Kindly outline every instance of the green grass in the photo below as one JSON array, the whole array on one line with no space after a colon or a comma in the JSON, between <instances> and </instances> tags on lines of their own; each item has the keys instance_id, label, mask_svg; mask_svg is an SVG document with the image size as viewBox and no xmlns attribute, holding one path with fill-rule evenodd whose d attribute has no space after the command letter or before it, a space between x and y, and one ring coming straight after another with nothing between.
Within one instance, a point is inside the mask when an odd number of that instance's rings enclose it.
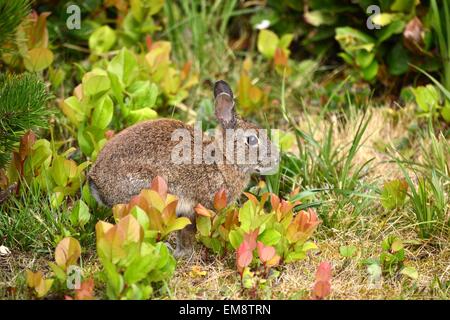
<instances>
[{"instance_id":1,"label":"green grass","mask_svg":"<svg viewBox=\"0 0 450 320\"><path fill-rule=\"evenodd\" d=\"M293 74L282 77L273 71L272 61L265 60L253 50L255 38L250 38L250 51L243 54L252 57L251 83L270 87L267 107L247 111L249 119L256 120L270 128L278 128L294 136L292 148L283 151L279 171L272 176L254 177L250 190L263 179L267 190L286 197L297 187L301 189L296 199L302 202L295 210L315 207L322 222L313 238L319 249L302 261L280 267L281 275L274 284L264 291L254 293L243 289L236 269L234 252L218 258L198 243L192 260L179 262L176 271L167 288L169 293L156 298L183 299L295 299L304 298L310 291L317 265L322 261L329 261L333 264L332 299L450 299L450 280L448 269L450 258L450 143L444 130L429 118L424 120L416 116L414 106L407 103L397 110L383 105L383 98L377 100L358 88L359 82L344 74L342 66L329 66L320 61L307 61L295 66ZM50 275L47 261L54 261L53 253L56 245L63 237L72 236L80 241L82 248L82 264L85 275L95 277L97 297L104 298L104 284L98 276L100 265L95 252L95 224L100 220L111 221L111 211L90 206L90 222L82 228L72 226L69 216L74 204L81 196L80 192L67 198L61 207L56 208L51 205L51 193L24 185L19 195L14 194L5 202L0 204L0 244L11 249L11 254L0 258L0 298L18 299L33 298L26 286L24 269L41 270ZM192 60L200 76L199 83L186 101L184 120L191 123L205 110L206 118L213 115L209 82L218 78L227 79L235 88L242 69L241 52L232 51L229 45L229 26L257 9L240 9L238 0L165 1L162 16L166 27L156 38L170 41L177 64ZM378 288L369 288L369 274L363 262L380 256L382 241L391 235L405 242L405 265L417 268L418 279L411 279L398 273L385 277ZM383 183L395 179L406 179L408 192L404 206L389 210L382 207L380 200ZM59 145L78 147L67 130L76 132L77 128L70 126L61 114L56 114L53 142ZM340 255L340 246L351 245L357 249L354 257L346 258ZM88 71L92 67L92 60L76 62ZM447 39L441 39L441 54L445 57ZM79 152L73 160L80 162L85 160ZM174 117L182 117L178 109L174 109ZM448 28L444 21L440 21L441 28ZM54 107L57 103L54 98L50 104ZM62 88L68 92L74 88ZM168 241L174 245L173 237Z\"/></svg>"}]
</instances>

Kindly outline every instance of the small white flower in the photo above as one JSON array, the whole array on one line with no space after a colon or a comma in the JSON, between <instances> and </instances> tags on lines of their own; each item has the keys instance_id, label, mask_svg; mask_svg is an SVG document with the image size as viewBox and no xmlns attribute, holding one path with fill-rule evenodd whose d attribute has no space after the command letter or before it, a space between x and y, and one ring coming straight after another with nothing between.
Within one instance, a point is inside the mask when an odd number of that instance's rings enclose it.
<instances>
[{"instance_id":1,"label":"small white flower","mask_svg":"<svg viewBox=\"0 0 450 320\"><path fill-rule=\"evenodd\" d=\"M2 245L1 247L0 245L0 256L7 256L11 254L11 253L8 247Z\"/></svg>"},{"instance_id":2,"label":"small white flower","mask_svg":"<svg viewBox=\"0 0 450 320\"><path fill-rule=\"evenodd\" d=\"M263 20L255 26L257 30L258 29L260 30L268 28L270 25L270 21L266 19Z\"/></svg>"}]
</instances>

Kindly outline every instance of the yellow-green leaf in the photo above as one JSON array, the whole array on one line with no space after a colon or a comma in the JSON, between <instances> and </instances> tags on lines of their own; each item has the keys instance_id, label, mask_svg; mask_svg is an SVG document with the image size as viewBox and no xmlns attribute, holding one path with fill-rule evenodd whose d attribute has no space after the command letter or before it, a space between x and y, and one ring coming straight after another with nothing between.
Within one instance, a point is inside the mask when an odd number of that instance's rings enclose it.
<instances>
[{"instance_id":1,"label":"yellow-green leaf","mask_svg":"<svg viewBox=\"0 0 450 320\"><path fill-rule=\"evenodd\" d=\"M30 50L24 60L25 68L29 71L34 72L38 72L43 70L47 68L52 64L54 57L53 53L49 49L45 48L35 48Z\"/></svg>"},{"instance_id":2,"label":"yellow-green leaf","mask_svg":"<svg viewBox=\"0 0 450 320\"><path fill-rule=\"evenodd\" d=\"M270 59L273 58L276 49L278 45L279 39L277 35L273 32L269 30L263 29L265 30L261 30L258 36L257 45L259 52L263 54L266 58Z\"/></svg>"},{"instance_id":3,"label":"yellow-green leaf","mask_svg":"<svg viewBox=\"0 0 450 320\"><path fill-rule=\"evenodd\" d=\"M68 266L76 264L81 254L81 248L79 242L75 239L71 237L67 237L59 242L55 250L55 260L56 264L65 270Z\"/></svg>"}]
</instances>

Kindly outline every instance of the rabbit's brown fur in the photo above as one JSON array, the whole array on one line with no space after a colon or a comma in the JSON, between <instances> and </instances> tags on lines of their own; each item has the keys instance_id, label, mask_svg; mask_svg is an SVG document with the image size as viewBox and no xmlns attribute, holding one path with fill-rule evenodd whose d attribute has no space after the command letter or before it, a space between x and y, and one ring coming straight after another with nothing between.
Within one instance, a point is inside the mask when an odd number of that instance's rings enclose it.
<instances>
[{"instance_id":1,"label":"rabbit's brown fur","mask_svg":"<svg viewBox=\"0 0 450 320\"><path fill-rule=\"evenodd\" d=\"M100 153L88 176L92 192L97 199L108 206L128 202L132 196L137 195L144 188L148 188L152 179L156 176L160 176L165 179L168 185L169 192L178 196L177 214L187 216L194 222L194 207L199 203L211 209L215 193L221 189L225 188L229 202L234 202L248 184L254 166L224 163L200 164L191 163L187 164L174 164L171 158L173 148L180 142L172 140L172 133L178 129L187 129L191 136L191 150L194 150L194 128L178 120L162 119L160 120L148 121L137 124L124 130L108 141ZM226 83L218 82L215 88L215 97L225 91L223 98L216 99L216 114L222 127L231 127L235 128L259 130L256 126L236 117L234 113L234 104L231 91ZM179 233L177 244L177 254L181 255L192 246L192 240L193 226ZM203 147L207 146L212 142L213 138L203 135Z\"/></svg>"}]
</instances>

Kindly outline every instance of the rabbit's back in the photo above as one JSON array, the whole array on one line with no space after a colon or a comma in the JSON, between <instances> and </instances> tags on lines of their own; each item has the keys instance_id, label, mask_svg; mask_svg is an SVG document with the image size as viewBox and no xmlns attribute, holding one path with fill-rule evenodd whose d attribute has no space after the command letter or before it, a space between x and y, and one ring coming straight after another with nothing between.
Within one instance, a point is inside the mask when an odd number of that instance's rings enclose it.
<instances>
[{"instance_id":1,"label":"rabbit's back","mask_svg":"<svg viewBox=\"0 0 450 320\"><path fill-rule=\"evenodd\" d=\"M194 131L192 127L176 120L163 119L144 122L126 129L121 132L108 141L98 156L96 162L90 170L89 177L91 188L95 197L106 205L111 206L118 203L126 203L143 189L148 188L152 179L157 176L164 178L168 183L169 191L179 197L178 211L190 211L198 202L210 207L215 192L228 185L227 180L234 181L233 187L229 188L231 198L235 198L246 181L241 182L235 187L237 178L229 174L225 174L214 164L203 164L199 165L192 162L177 164L172 160L172 151L181 142L177 139L171 140L175 130L183 129L184 133L190 136L191 144L191 151L194 150ZM203 140L199 143L206 144L210 141Z\"/></svg>"}]
</instances>

